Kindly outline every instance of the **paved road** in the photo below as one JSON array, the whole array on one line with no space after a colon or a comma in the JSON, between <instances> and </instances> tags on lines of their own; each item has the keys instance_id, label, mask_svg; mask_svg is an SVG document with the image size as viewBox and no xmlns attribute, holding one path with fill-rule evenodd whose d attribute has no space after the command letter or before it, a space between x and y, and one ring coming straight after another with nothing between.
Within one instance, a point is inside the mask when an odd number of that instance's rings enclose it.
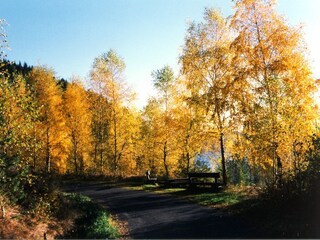
<instances>
[{"instance_id":1,"label":"paved road","mask_svg":"<svg viewBox=\"0 0 320 240\"><path fill-rule=\"evenodd\" d=\"M117 215L120 219L128 223L130 237L136 239L152 239L159 238L163 239L192 238L258 238L262 236L256 228L247 224L236 217L223 215L214 209L201 206L191 203L166 196L140 191L136 191L119 188L109 188L99 184L78 185L74 190L88 196L108 209L112 213Z\"/></svg>"}]
</instances>

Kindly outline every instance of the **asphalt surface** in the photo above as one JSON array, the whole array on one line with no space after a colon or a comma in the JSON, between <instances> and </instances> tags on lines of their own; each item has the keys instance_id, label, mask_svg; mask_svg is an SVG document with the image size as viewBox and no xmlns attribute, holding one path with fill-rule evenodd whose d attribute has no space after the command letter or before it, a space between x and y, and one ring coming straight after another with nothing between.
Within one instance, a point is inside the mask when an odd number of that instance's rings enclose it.
<instances>
[{"instance_id":1,"label":"asphalt surface","mask_svg":"<svg viewBox=\"0 0 320 240\"><path fill-rule=\"evenodd\" d=\"M228 216L212 208L205 207L185 201L172 198L170 196L158 195L142 191L136 191L120 188L111 188L106 187L101 184L87 184L70 187L67 190L78 192L88 196L94 201L99 203L110 212L117 215L119 219L128 223L129 237L136 239L189 239L236 238L260 238L263 236L256 226L251 225L234 216Z\"/></svg>"}]
</instances>

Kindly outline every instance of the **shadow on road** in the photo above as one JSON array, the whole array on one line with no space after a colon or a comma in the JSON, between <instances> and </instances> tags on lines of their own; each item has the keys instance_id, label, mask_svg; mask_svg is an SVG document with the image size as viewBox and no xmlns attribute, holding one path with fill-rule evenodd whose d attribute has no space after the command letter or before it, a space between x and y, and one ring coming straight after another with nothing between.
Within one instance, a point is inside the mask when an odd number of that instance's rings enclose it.
<instances>
[{"instance_id":1,"label":"shadow on road","mask_svg":"<svg viewBox=\"0 0 320 240\"><path fill-rule=\"evenodd\" d=\"M268 233L264 233L259 230L258 226L250 225L239 218L232 216L228 216L214 209L201 206L185 201L162 195L158 195L142 191L136 191L115 187L101 183L91 183L87 184L79 184L76 186L69 186L68 190L79 192L88 196L106 208L112 213L117 215L123 221L128 222L130 237L142 239L151 238L153 239L158 238L166 239L181 238L185 239L190 238L254 238L269 237Z\"/></svg>"}]
</instances>

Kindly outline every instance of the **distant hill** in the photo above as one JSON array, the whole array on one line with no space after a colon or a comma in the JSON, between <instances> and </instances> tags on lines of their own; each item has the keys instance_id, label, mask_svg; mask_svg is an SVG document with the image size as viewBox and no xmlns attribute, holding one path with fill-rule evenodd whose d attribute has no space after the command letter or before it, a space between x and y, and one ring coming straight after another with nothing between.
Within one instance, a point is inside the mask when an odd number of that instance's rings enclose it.
<instances>
[{"instance_id":1,"label":"distant hill","mask_svg":"<svg viewBox=\"0 0 320 240\"><path fill-rule=\"evenodd\" d=\"M18 63L7 60L3 60L2 63L4 63L2 67L1 66L1 70L5 70L11 79L13 80L13 75L16 74L21 74L22 76L27 78L29 73L31 72L34 67L32 65L28 65L25 61L22 65L21 61ZM68 81L63 78L59 79L55 79L57 80L57 84L64 90L66 90L68 83Z\"/></svg>"}]
</instances>

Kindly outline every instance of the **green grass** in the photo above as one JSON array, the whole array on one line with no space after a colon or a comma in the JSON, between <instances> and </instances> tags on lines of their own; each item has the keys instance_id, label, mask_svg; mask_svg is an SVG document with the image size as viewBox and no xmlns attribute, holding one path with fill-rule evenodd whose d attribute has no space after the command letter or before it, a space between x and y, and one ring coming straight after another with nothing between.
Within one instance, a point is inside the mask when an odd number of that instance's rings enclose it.
<instances>
[{"instance_id":1,"label":"green grass","mask_svg":"<svg viewBox=\"0 0 320 240\"><path fill-rule=\"evenodd\" d=\"M220 193L206 193L198 194L191 196L189 196L190 200L191 200L198 203L202 205L211 206L219 206L221 207L226 206L230 206L238 203L243 200L243 196L239 195L240 194L235 194L228 192L222 192Z\"/></svg>"},{"instance_id":2,"label":"green grass","mask_svg":"<svg viewBox=\"0 0 320 240\"><path fill-rule=\"evenodd\" d=\"M159 186L154 184L149 184L135 185L127 184L123 186L120 185L121 187L132 190L141 191L141 190L146 191L151 190L155 190L159 188Z\"/></svg>"},{"instance_id":3,"label":"green grass","mask_svg":"<svg viewBox=\"0 0 320 240\"><path fill-rule=\"evenodd\" d=\"M68 203L67 205L69 208L77 211L79 216L75 219L75 223L74 227L62 236L60 237L64 238L81 239L81 238L98 239L106 238L110 239L119 238L120 236L119 231L113 226L111 216L99 205L91 201L89 197L82 195L73 193L69 194L65 193L64 196Z\"/></svg>"},{"instance_id":4,"label":"green grass","mask_svg":"<svg viewBox=\"0 0 320 240\"><path fill-rule=\"evenodd\" d=\"M149 184L144 184L139 186L126 186L127 189L135 190L139 190L152 192L158 194L165 194L182 199L191 201L197 203L201 205L210 206L218 208L226 208L240 203L243 201L253 197L245 191L242 191L237 188L233 187L234 188L228 188L222 191L215 192L210 189L205 189L191 190L184 188L165 188L157 185Z\"/></svg>"}]
</instances>

